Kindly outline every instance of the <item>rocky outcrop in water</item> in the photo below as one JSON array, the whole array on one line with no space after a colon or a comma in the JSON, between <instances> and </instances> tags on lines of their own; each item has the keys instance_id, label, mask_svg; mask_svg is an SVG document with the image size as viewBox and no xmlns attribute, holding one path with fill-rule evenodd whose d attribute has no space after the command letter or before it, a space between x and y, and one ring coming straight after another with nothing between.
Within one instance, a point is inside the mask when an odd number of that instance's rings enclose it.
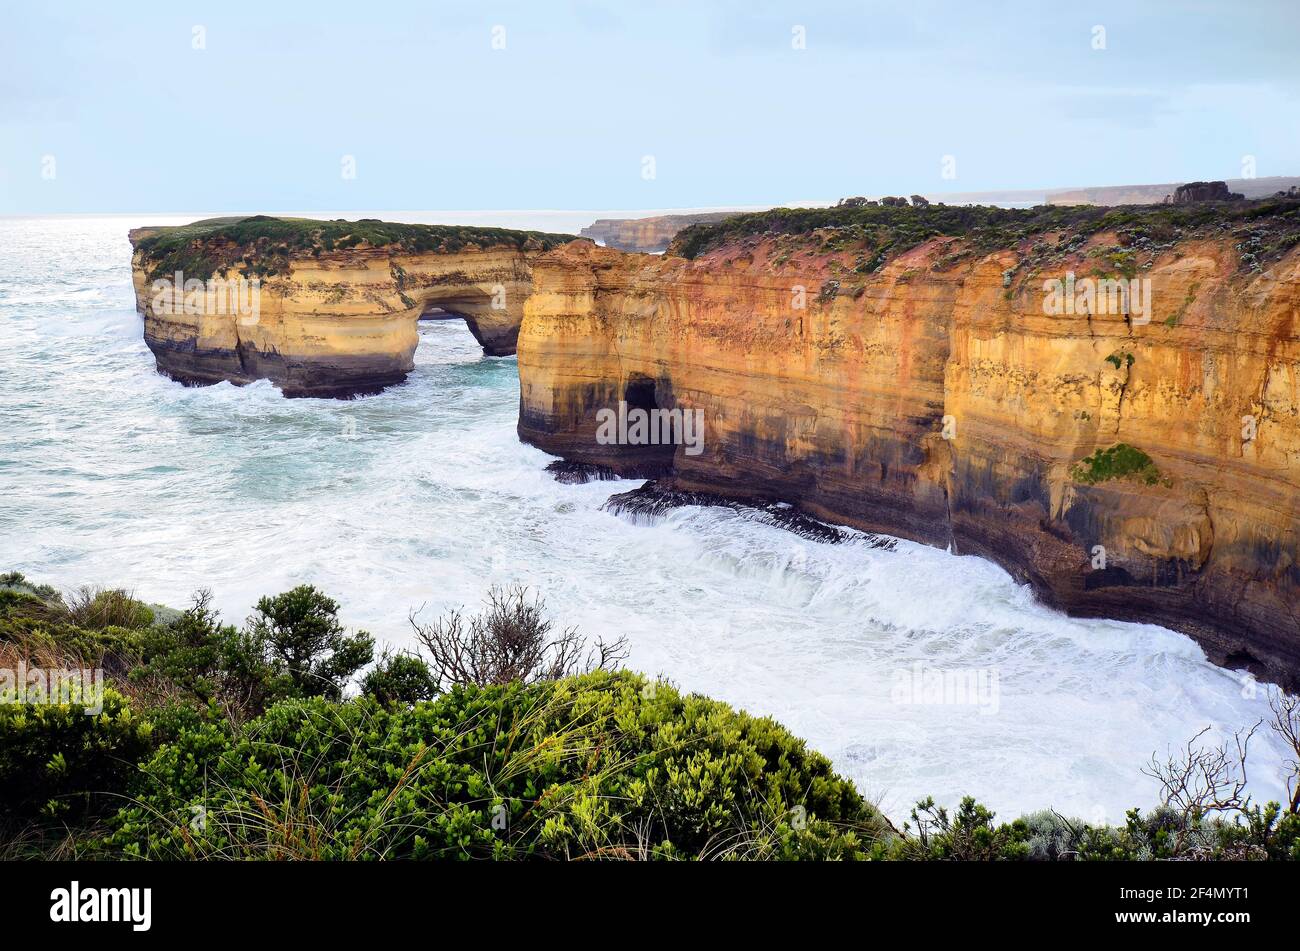
<instances>
[{"instance_id":1,"label":"rocky outcrop in water","mask_svg":"<svg viewBox=\"0 0 1300 951\"><path fill-rule=\"evenodd\" d=\"M1279 199L1221 205L1208 221L1203 206L1106 209L877 208L775 211L684 232L662 259L573 244L536 259L519 344L521 438L572 462L657 478L660 491L712 493L757 502L785 500L818 518L988 557L1031 585L1045 601L1074 614L1159 623L1195 636L1213 660L1295 686L1300 673L1300 202ZM601 427L618 407L658 414L663 441ZM696 452L671 438L673 410L703 412L703 442Z\"/></svg>"},{"instance_id":2,"label":"rocky outcrop in water","mask_svg":"<svg viewBox=\"0 0 1300 951\"><path fill-rule=\"evenodd\" d=\"M487 355L513 354L524 302L531 289L531 263L539 254L574 237L503 229L391 224L372 220L327 222L261 217L217 219L177 228L140 228L130 233L137 308L143 313L145 337L161 372L188 385L270 379L290 396L346 396L373 392L402 381L412 368L419 316L435 309L463 317Z\"/></svg>"}]
</instances>

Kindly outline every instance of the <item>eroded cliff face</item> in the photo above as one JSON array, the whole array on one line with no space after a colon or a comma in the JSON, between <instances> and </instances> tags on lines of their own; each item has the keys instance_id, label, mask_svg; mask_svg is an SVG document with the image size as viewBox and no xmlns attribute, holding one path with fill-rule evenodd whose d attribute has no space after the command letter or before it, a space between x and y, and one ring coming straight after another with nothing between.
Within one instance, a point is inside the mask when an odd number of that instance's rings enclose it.
<instances>
[{"instance_id":1,"label":"eroded cliff face","mask_svg":"<svg viewBox=\"0 0 1300 951\"><path fill-rule=\"evenodd\" d=\"M345 396L374 392L403 380L413 367L419 316L437 308L462 317L486 353L497 357L514 353L524 302L531 290L531 263L545 249L572 237L503 232L456 247L411 248L413 242L323 247L318 241L302 240L297 245L274 234L249 241L220 227L183 245L151 246L150 239L167 230L144 228L130 232L137 308L143 314L145 337L161 372L189 385L271 379L290 396ZM239 309L183 287L187 280L215 280L230 288L256 279L256 308ZM245 286L240 299L246 303L254 292Z\"/></svg>"},{"instance_id":2,"label":"eroded cliff face","mask_svg":"<svg viewBox=\"0 0 1300 951\"><path fill-rule=\"evenodd\" d=\"M1187 232L1153 242L1102 229L1083 236L1039 234L997 249L961 236L928 238L883 263L835 247L834 235L786 236L764 233L728 238L691 260L570 245L538 259L519 343L521 438L567 459L665 479L676 488L792 503L821 518L990 558L1032 585L1044 600L1071 613L1159 623L1194 635L1213 659L1294 686L1300 679L1300 256L1294 246L1263 263L1244 258L1240 234ZM1048 312L1045 281L1092 274L1118 250L1136 280L1149 280L1149 313ZM701 409L705 419L703 450L692 456L684 445L606 445L597 439L598 412L622 402L644 408ZM1151 464L1112 470L1093 453L1119 445Z\"/></svg>"}]
</instances>

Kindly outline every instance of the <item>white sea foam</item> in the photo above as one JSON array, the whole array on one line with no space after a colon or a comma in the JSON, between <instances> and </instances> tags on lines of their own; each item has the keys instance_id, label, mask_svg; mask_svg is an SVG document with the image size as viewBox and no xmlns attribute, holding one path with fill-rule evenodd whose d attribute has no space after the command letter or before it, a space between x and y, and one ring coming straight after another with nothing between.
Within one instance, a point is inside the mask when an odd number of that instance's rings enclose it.
<instances>
[{"instance_id":1,"label":"white sea foam","mask_svg":"<svg viewBox=\"0 0 1300 951\"><path fill-rule=\"evenodd\" d=\"M1047 609L992 564L901 541L892 552L857 543L821 545L722 508L685 508L640 526L600 510L607 496L637 483L557 484L543 469L550 458L516 439L517 373L515 360L484 358L462 323L438 322L423 327L416 371L405 385L356 401L286 400L268 383L188 389L159 377L142 339L129 285L127 226L123 219L0 220L0 322L5 336L0 361L0 565L55 584L126 584L148 599L181 606L196 588L210 587L228 620L241 620L259 596L311 581L342 601L346 621L395 644L410 644L405 612L423 605L426 615L478 602L490 582L521 582L541 589L557 619L592 634L629 636L632 666L784 722L897 816L926 793L948 803L971 792L1006 816L1049 805L1091 819L1121 821L1126 807L1153 804L1156 788L1139 770L1153 751L1179 745L1205 725L1227 734L1266 715L1266 690L1243 691L1240 676L1210 666L1192 640L1159 627L1068 618ZM1000 696L995 716L971 706L898 704L891 695L897 677L917 664L936 670L996 670ZM1281 749L1261 733L1254 745L1253 788L1258 796L1277 796Z\"/></svg>"}]
</instances>

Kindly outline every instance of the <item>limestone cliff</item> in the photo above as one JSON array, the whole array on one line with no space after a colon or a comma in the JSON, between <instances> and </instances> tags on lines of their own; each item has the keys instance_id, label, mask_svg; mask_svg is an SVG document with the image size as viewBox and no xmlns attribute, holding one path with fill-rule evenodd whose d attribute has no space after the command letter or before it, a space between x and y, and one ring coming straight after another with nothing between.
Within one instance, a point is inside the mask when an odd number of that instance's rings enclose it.
<instances>
[{"instance_id":1,"label":"limestone cliff","mask_svg":"<svg viewBox=\"0 0 1300 951\"><path fill-rule=\"evenodd\" d=\"M531 262L542 252L574 237L503 229L391 224L371 220L327 222L259 217L215 219L178 228L142 228L130 232L137 307L144 316L145 337L161 372L188 384L270 379L292 396L344 396L375 391L402 380L412 368L419 316L435 308L462 316L487 355L513 354L524 302L531 289ZM219 291L236 287L233 295L185 289L185 282L213 282Z\"/></svg>"},{"instance_id":2,"label":"limestone cliff","mask_svg":"<svg viewBox=\"0 0 1300 951\"><path fill-rule=\"evenodd\" d=\"M1300 201L1279 201L1154 208L776 210L682 233L664 258L570 244L537 259L519 343L520 437L568 460L663 478L674 489L792 502L820 518L989 557L1032 585L1046 601L1073 613L1159 623L1194 635L1216 662L1243 667L1295 686L1300 673ZM622 401L631 407L700 409L705 417L703 451L693 456L681 445L608 445L597 439L597 413ZM1088 280L1111 306L1082 305Z\"/></svg>"}]
</instances>

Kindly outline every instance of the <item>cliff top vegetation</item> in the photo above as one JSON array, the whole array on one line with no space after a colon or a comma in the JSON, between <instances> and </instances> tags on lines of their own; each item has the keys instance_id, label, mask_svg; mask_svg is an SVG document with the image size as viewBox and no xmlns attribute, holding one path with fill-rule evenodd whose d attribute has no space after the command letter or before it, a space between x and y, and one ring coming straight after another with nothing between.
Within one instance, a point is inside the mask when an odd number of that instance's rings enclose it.
<instances>
[{"instance_id":1,"label":"cliff top vegetation","mask_svg":"<svg viewBox=\"0 0 1300 951\"><path fill-rule=\"evenodd\" d=\"M1037 258L1078 250L1092 235L1115 232L1120 253L1157 250L1193 238L1229 238L1237 243L1243 269L1256 270L1300 244L1300 200L1293 196L1277 196L1253 201L1210 201L1179 205L1079 206L1042 205L1024 209L924 204L862 204L850 201L830 208L780 208L731 216L720 223L692 225L677 234L666 253L692 259L747 238L775 236L828 253L861 251L862 273L877 270L889 259L936 237L966 238L966 253L986 253L1030 243Z\"/></svg>"},{"instance_id":2,"label":"cliff top vegetation","mask_svg":"<svg viewBox=\"0 0 1300 951\"><path fill-rule=\"evenodd\" d=\"M225 268L241 265L248 276L268 276L287 271L290 258L369 246L407 253L450 253L473 247L511 247L530 250L547 250L577 239L574 235L478 226L411 224L386 222L377 219L327 220L260 216L205 219L181 226L140 229L133 237L134 249L143 253L152 278L180 271L188 278L204 279Z\"/></svg>"}]
</instances>

